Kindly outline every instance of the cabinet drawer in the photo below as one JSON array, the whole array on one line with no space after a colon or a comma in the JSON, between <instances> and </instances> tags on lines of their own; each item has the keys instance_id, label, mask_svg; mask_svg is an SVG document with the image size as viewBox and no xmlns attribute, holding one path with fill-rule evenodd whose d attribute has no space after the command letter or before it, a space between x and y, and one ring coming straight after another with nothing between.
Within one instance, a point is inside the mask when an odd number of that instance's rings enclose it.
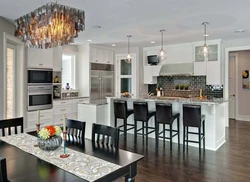
<instances>
[{"instance_id":1,"label":"cabinet drawer","mask_svg":"<svg viewBox=\"0 0 250 182\"><path fill-rule=\"evenodd\" d=\"M37 122L36 120L32 121L29 121L27 124L27 130L30 131L35 131L36 130L36 126ZM45 126L52 125L53 125L53 120L51 117L50 119L42 120L40 122L41 125L40 126L41 129L45 127Z\"/></svg>"},{"instance_id":2,"label":"cabinet drawer","mask_svg":"<svg viewBox=\"0 0 250 182\"><path fill-rule=\"evenodd\" d=\"M59 101L55 100L57 101L53 101L53 105L56 106L63 106L72 104L72 100L57 100Z\"/></svg>"},{"instance_id":3,"label":"cabinet drawer","mask_svg":"<svg viewBox=\"0 0 250 182\"><path fill-rule=\"evenodd\" d=\"M72 105L66 105L68 106L58 107L54 107L54 115L58 115L71 113L72 111Z\"/></svg>"},{"instance_id":4,"label":"cabinet drawer","mask_svg":"<svg viewBox=\"0 0 250 182\"><path fill-rule=\"evenodd\" d=\"M51 109L49 110L41 110L40 113L40 120L44 120L49 119L53 117L53 110ZM31 112L27 112L27 116L28 122L31 121L37 121L38 117L38 113L37 111L33 111Z\"/></svg>"},{"instance_id":5,"label":"cabinet drawer","mask_svg":"<svg viewBox=\"0 0 250 182\"><path fill-rule=\"evenodd\" d=\"M54 117L54 125L59 125L59 126L63 125L63 115L58 115ZM67 117L67 116L66 115L66 117Z\"/></svg>"},{"instance_id":6,"label":"cabinet drawer","mask_svg":"<svg viewBox=\"0 0 250 182\"><path fill-rule=\"evenodd\" d=\"M72 111L73 113L77 113L78 111L78 104L74 104L73 106L72 104Z\"/></svg>"},{"instance_id":7,"label":"cabinet drawer","mask_svg":"<svg viewBox=\"0 0 250 182\"><path fill-rule=\"evenodd\" d=\"M84 98L80 99L74 99L72 100L73 104L77 104L83 102L84 101L88 101L90 99L88 98Z\"/></svg>"}]
</instances>

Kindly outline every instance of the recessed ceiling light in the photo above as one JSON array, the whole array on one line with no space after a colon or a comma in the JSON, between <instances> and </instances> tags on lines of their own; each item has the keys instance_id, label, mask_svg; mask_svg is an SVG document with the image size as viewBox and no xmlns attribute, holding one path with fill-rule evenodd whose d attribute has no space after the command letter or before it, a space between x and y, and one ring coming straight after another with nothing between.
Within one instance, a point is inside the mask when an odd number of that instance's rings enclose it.
<instances>
[{"instance_id":1,"label":"recessed ceiling light","mask_svg":"<svg viewBox=\"0 0 250 182\"><path fill-rule=\"evenodd\" d=\"M208 34L203 35L206 37L207 37L210 35Z\"/></svg>"},{"instance_id":2,"label":"recessed ceiling light","mask_svg":"<svg viewBox=\"0 0 250 182\"><path fill-rule=\"evenodd\" d=\"M115 44L111 44L111 46L115 47L117 45Z\"/></svg>"},{"instance_id":3,"label":"recessed ceiling light","mask_svg":"<svg viewBox=\"0 0 250 182\"><path fill-rule=\"evenodd\" d=\"M91 27L93 28L100 29L102 27L98 25L94 25L94 26Z\"/></svg>"},{"instance_id":4,"label":"recessed ceiling light","mask_svg":"<svg viewBox=\"0 0 250 182\"><path fill-rule=\"evenodd\" d=\"M154 42L156 41L151 41L152 44L156 43Z\"/></svg>"},{"instance_id":5,"label":"recessed ceiling light","mask_svg":"<svg viewBox=\"0 0 250 182\"><path fill-rule=\"evenodd\" d=\"M237 33L242 33L246 31L245 29L238 29L234 32Z\"/></svg>"},{"instance_id":6,"label":"recessed ceiling light","mask_svg":"<svg viewBox=\"0 0 250 182\"><path fill-rule=\"evenodd\" d=\"M93 41L89 39L86 41L90 42Z\"/></svg>"}]
</instances>

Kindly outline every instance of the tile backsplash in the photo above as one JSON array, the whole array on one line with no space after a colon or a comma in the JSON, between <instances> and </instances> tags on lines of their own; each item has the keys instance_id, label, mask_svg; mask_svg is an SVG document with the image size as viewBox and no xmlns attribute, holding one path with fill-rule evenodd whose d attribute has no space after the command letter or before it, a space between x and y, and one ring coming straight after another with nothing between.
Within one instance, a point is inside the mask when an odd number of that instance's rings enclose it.
<instances>
[{"instance_id":1,"label":"tile backsplash","mask_svg":"<svg viewBox=\"0 0 250 182\"><path fill-rule=\"evenodd\" d=\"M203 92L203 96L207 96L211 98L214 97L219 98L223 98L223 85L218 86L210 85L206 85L206 76L159 76L161 77L157 77L157 82L159 86L163 88L164 94L165 96L172 97L199 97L200 88L202 88ZM154 85L148 85L148 91L154 93L156 96L156 92L157 84L152 84ZM175 86L177 85L188 86L187 90L183 90L177 89L176 91Z\"/></svg>"}]
</instances>

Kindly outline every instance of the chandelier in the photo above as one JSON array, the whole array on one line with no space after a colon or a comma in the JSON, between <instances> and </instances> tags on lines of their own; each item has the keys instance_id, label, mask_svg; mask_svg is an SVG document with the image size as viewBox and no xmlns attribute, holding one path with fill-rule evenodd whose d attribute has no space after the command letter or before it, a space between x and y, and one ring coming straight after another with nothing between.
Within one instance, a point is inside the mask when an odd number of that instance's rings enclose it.
<instances>
[{"instance_id":1,"label":"chandelier","mask_svg":"<svg viewBox=\"0 0 250 182\"><path fill-rule=\"evenodd\" d=\"M29 13L15 20L15 36L19 37L22 41L26 43L27 47L38 48L50 48L60 46L74 42L74 38L78 37L78 33L84 30L85 26L85 15L84 11L73 8L55 3L49 3L44 5Z\"/></svg>"}]
</instances>

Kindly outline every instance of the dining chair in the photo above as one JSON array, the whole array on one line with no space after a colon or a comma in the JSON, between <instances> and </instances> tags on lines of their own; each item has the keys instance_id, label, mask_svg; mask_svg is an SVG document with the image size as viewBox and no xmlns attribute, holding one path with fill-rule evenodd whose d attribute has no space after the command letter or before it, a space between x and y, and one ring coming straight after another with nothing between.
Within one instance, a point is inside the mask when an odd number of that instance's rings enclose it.
<instances>
[{"instance_id":1,"label":"dining chair","mask_svg":"<svg viewBox=\"0 0 250 182\"><path fill-rule=\"evenodd\" d=\"M74 142L79 143L79 142L83 144L85 139L85 132L86 122L79 121L77 120L67 119L66 122L66 129L68 137L70 141L70 142Z\"/></svg>"},{"instance_id":2,"label":"dining chair","mask_svg":"<svg viewBox=\"0 0 250 182\"><path fill-rule=\"evenodd\" d=\"M93 123L92 132L92 141L95 145L96 142L99 146L101 143L101 145L109 147L114 147L115 149L119 149L119 128L116 128L108 126L97 124Z\"/></svg>"},{"instance_id":3,"label":"dining chair","mask_svg":"<svg viewBox=\"0 0 250 182\"><path fill-rule=\"evenodd\" d=\"M7 135L4 133L7 131L8 135L11 135L12 133L12 128L14 128L14 133L17 134L18 134L18 127L22 128L21 129L21 133L23 133L23 117L19 117L21 118L14 118L10 119L0 120L0 130L2 130L2 136L3 136ZM7 128L8 130L6 130Z\"/></svg>"},{"instance_id":4,"label":"dining chair","mask_svg":"<svg viewBox=\"0 0 250 182\"><path fill-rule=\"evenodd\" d=\"M0 156L0 182L8 182L7 178L7 174L6 159L5 158L1 158Z\"/></svg>"}]
</instances>

